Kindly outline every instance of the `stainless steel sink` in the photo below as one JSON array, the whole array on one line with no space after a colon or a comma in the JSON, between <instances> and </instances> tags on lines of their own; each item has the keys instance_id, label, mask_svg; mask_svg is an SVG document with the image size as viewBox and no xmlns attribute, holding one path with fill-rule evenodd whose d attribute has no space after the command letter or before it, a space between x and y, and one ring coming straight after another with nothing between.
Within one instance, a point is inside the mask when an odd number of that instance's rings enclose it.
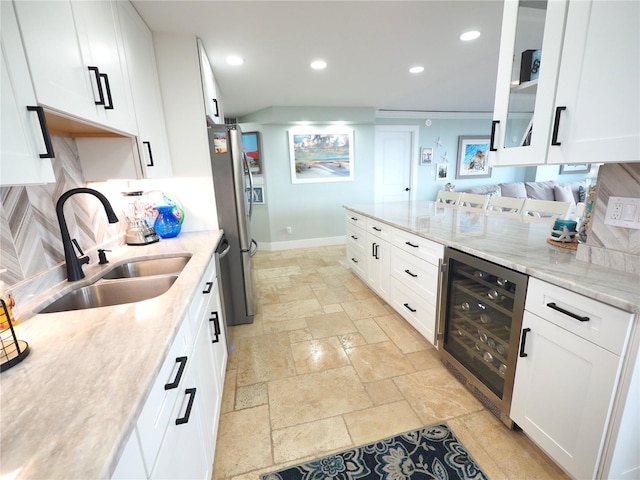
<instances>
[{"instance_id":1,"label":"stainless steel sink","mask_svg":"<svg viewBox=\"0 0 640 480\"><path fill-rule=\"evenodd\" d=\"M160 276L132 278L102 282L98 282L72 291L35 313L52 313L117 305L137 302L156 297L166 292L178 278L177 274Z\"/></svg>"},{"instance_id":2,"label":"stainless steel sink","mask_svg":"<svg viewBox=\"0 0 640 480\"><path fill-rule=\"evenodd\" d=\"M116 279L142 277L169 274L179 274L191 258L189 255L180 255L182 256L166 257L162 258L131 261L118 266L101 277L104 279Z\"/></svg>"}]
</instances>

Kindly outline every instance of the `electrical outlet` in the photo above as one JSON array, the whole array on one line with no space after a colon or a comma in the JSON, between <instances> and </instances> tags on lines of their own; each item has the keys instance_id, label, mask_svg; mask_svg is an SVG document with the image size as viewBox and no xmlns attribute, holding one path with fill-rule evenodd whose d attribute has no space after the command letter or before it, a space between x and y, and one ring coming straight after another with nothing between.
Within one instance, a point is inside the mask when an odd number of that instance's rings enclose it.
<instances>
[{"instance_id":1,"label":"electrical outlet","mask_svg":"<svg viewBox=\"0 0 640 480\"><path fill-rule=\"evenodd\" d=\"M640 229L640 198L622 197L617 197L611 196L608 203L604 222L606 225L623 227L625 228Z\"/></svg>"}]
</instances>

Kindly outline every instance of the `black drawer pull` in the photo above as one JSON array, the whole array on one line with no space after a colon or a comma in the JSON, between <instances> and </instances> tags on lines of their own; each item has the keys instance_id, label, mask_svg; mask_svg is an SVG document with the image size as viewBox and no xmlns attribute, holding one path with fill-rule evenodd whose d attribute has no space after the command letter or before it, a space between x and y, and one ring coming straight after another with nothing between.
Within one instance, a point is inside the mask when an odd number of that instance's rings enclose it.
<instances>
[{"instance_id":1,"label":"black drawer pull","mask_svg":"<svg viewBox=\"0 0 640 480\"><path fill-rule=\"evenodd\" d=\"M356 263L357 265L358 261L356 258L355 258L351 258L352 262Z\"/></svg>"},{"instance_id":2,"label":"black drawer pull","mask_svg":"<svg viewBox=\"0 0 640 480\"><path fill-rule=\"evenodd\" d=\"M167 390L173 389L178 387L186 365L187 361L187 357L185 356L183 357L177 357L176 362L180 364L178 371L175 378L173 382L164 385L164 389Z\"/></svg>"},{"instance_id":3,"label":"black drawer pull","mask_svg":"<svg viewBox=\"0 0 640 480\"><path fill-rule=\"evenodd\" d=\"M412 243L407 241L407 242L404 243L414 248L418 248L420 246L418 245L412 244Z\"/></svg>"},{"instance_id":4,"label":"black drawer pull","mask_svg":"<svg viewBox=\"0 0 640 480\"><path fill-rule=\"evenodd\" d=\"M105 83L108 104L104 105L104 109L112 109L114 108L113 104L108 75L103 73L100 73L100 78L103 78Z\"/></svg>"},{"instance_id":5,"label":"black drawer pull","mask_svg":"<svg viewBox=\"0 0 640 480\"><path fill-rule=\"evenodd\" d=\"M403 304L405 308L406 308L413 313L414 313L418 310L416 310L410 307L408 303L405 303Z\"/></svg>"},{"instance_id":6,"label":"black drawer pull","mask_svg":"<svg viewBox=\"0 0 640 480\"><path fill-rule=\"evenodd\" d=\"M497 148L493 145L495 144L496 130L496 126L501 122L498 120L493 120L492 123L490 140L489 149L491 151L497 151Z\"/></svg>"},{"instance_id":7,"label":"black drawer pull","mask_svg":"<svg viewBox=\"0 0 640 480\"><path fill-rule=\"evenodd\" d=\"M580 316L572 312L566 310L558 306L557 306L555 302L547 303L547 307L553 309L571 317L582 322L585 322L590 320L590 318L585 316Z\"/></svg>"},{"instance_id":8,"label":"black drawer pull","mask_svg":"<svg viewBox=\"0 0 640 480\"><path fill-rule=\"evenodd\" d=\"M37 106L27 106L27 111L33 111L37 112L39 122L45 146L46 153L42 154L38 154L40 158L55 158L55 154L52 146L52 142L45 115L43 107Z\"/></svg>"},{"instance_id":9,"label":"black drawer pull","mask_svg":"<svg viewBox=\"0 0 640 480\"><path fill-rule=\"evenodd\" d=\"M211 291L213 286L213 282L206 282L206 286L205 290L203 290L202 294L207 294L211 293Z\"/></svg>"},{"instance_id":10,"label":"black drawer pull","mask_svg":"<svg viewBox=\"0 0 640 480\"><path fill-rule=\"evenodd\" d=\"M212 317L210 317L209 321L214 323L214 334L215 338L212 341L212 343L218 343L219 341L219 337L221 333L218 312L211 312Z\"/></svg>"},{"instance_id":11,"label":"black drawer pull","mask_svg":"<svg viewBox=\"0 0 640 480\"><path fill-rule=\"evenodd\" d=\"M98 102L94 100L95 105L100 105L105 106L104 93L102 88L102 84L100 74L98 67L92 66L87 66L88 70L94 73L98 91L99 98Z\"/></svg>"},{"instance_id":12,"label":"black drawer pull","mask_svg":"<svg viewBox=\"0 0 640 480\"><path fill-rule=\"evenodd\" d=\"M351 217L351 220L356 221L360 220L359 219L355 217Z\"/></svg>"},{"instance_id":13,"label":"black drawer pull","mask_svg":"<svg viewBox=\"0 0 640 480\"><path fill-rule=\"evenodd\" d=\"M418 276L417 274L413 274L409 269L406 269L405 272L406 273L409 275L414 278L417 278Z\"/></svg>"},{"instance_id":14,"label":"black drawer pull","mask_svg":"<svg viewBox=\"0 0 640 480\"><path fill-rule=\"evenodd\" d=\"M355 240L359 240L357 239L359 238L353 235L351 235L351 238Z\"/></svg>"},{"instance_id":15,"label":"black drawer pull","mask_svg":"<svg viewBox=\"0 0 640 480\"><path fill-rule=\"evenodd\" d=\"M379 232L383 231L379 228L374 226L373 228L372 226L372 229L378 232Z\"/></svg>"},{"instance_id":16,"label":"black drawer pull","mask_svg":"<svg viewBox=\"0 0 640 480\"><path fill-rule=\"evenodd\" d=\"M185 390L185 394L190 396L184 417L176 419L175 424L178 425L188 423L191 411L194 401L196 393L196 388L189 388Z\"/></svg>"},{"instance_id":17,"label":"black drawer pull","mask_svg":"<svg viewBox=\"0 0 640 480\"><path fill-rule=\"evenodd\" d=\"M145 141L141 142L145 145L146 145L148 151L149 157L149 163L145 166L149 167L153 167L154 165L151 146L149 141Z\"/></svg>"},{"instance_id":18,"label":"black drawer pull","mask_svg":"<svg viewBox=\"0 0 640 480\"><path fill-rule=\"evenodd\" d=\"M525 346L527 334L532 330L529 328L524 328L522 331L522 337L519 355L519 357L526 357L529 355L523 350L525 350Z\"/></svg>"}]
</instances>

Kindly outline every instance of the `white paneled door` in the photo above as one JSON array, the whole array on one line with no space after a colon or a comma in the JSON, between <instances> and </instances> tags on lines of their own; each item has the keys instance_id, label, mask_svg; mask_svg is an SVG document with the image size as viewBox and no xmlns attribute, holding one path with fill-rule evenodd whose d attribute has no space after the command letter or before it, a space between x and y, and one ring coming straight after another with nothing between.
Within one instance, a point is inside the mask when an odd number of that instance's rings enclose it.
<instances>
[{"instance_id":1,"label":"white paneled door","mask_svg":"<svg viewBox=\"0 0 640 480\"><path fill-rule=\"evenodd\" d=\"M417 126L377 126L375 132L375 201L407 201L415 198L415 178L413 174L418 156L417 140L419 131Z\"/></svg>"}]
</instances>

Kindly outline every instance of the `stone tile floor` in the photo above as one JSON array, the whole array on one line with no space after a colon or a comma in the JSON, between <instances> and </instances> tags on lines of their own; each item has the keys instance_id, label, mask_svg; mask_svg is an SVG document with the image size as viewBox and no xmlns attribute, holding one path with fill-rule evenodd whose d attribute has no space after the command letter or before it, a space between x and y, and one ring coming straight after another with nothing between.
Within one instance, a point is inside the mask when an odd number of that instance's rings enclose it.
<instances>
[{"instance_id":1,"label":"stone tile floor","mask_svg":"<svg viewBox=\"0 0 640 480\"><path fill-rule=\"evenodd\" d=\"M228 328L230 351L225 382L213 476L213 480L234 480L257 479L261 474L437 422L446 421L491 479L551 479L568 478L521 432L509 430L477 401L441 364L436 349L345 267L345 246L333 246L273 252L260 252L253 258L257 292L257 314L253 324Z\"/></svg>"}]
</instances>

